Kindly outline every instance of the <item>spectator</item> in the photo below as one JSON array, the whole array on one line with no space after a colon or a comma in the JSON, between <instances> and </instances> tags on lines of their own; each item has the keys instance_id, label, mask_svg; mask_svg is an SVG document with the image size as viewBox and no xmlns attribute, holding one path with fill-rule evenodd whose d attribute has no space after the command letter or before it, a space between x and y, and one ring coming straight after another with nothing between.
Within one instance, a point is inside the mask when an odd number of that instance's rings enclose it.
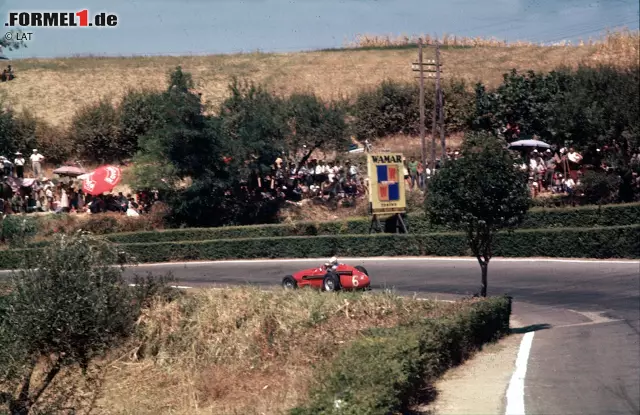
<instances>
[{"instance_id":1,"label":"spectator","mask_svg":"<svg viewBox=\"0 0 640 415\"><path fill-rule=\"evenodd\" d=\"M68 212L70 207L70 204L68 195L65 189L62 186L61 190L60 205L60 210L63 212Z\"/></svg>"},{"instance_id":2,"label":"spectator","mask_svg":"<svg viewBox=\"0 0 640 415\"><path fill-rule=\"evenodd\" d=\"M581 163L583 158L580 154L575 151L572 146L567 154L567 157L569 161L569 168L572 180L577 180L577 172L581 167Z\"/></svg>"},{"instance_id":3,"label":"spectator","mask_svg":"<svg viewBox=\"0 0 640 415\"><path fill-rule=\"evenodd\" d=\"M6 157L2 156L0 156L0 161L2 164L3 171L3 175L6 177L12 176L13 164Z\"/></svg>"},{"instance_id":4,"label":"spectator","mask_svg":"<svg viewBox=\"0 0 640 415\"><path fill-rule=\"evenodd\" d=\"M33 174L35 178L41 178L42 176L42 164L41 164L44 159L44 156L39 153L37 149L33 149L33 153L30 157L31 162L32 164L32 168Z\"/></svg>"},{"instance_id":5,"label":"spectator","mask_svg":"<svg viewBox=\"0 0 640 415\"><path fill-rule=\"evenodd\" d=\"M553 179L556 167L557 166L555 157L552 155L551 150L546 150L545 154L547 158L545 168L546 166L545 175L545 183L548 189L553 185Z\"/></svg>"},{"instance_id":6,"label":"spectator","mask_svg":"<svg viewBox=\"0 0 640 415\"><path fill-rule=\"evenodd\" d=\"M415 187L418 183L418 163L413 156L411 158L408 164L408 168L411 181L411 189L414 189Z\"/></svg>"},{"instance_id":7,"label":"spectator","mask_svg":"<svg viewBox=\"0 0 640 415\"><path fill-rule=\"evenodd\" d=\"M16 157L14 163L16 168L16 172L17 178L21 178L20 179L24 178L24 168L25 160L21 152L17 152L15 153Z\"/></svg>"},{"instance_id":8,"label":"spectator","mask_svg":"<svg viewBox=\"0 0 640 415\"><path fill-rule=\"evenodd\" d=\"M7 65L9 66L7 68L3 70L3 72L0 76L0 81L4 82L12 80L16 77L15 76L11 65Z\"/></svg>"},{"instance_id":9,"label":"spectator","mask_svg":"<svg viewBox=\"0 0 640 415\"><path fill-rule=\"evenodd\" d=\"M425 171L424 166L422 163L422 161L418 161L416 171L417 171L418 181L418 185L420 189L424 190L425 186Z\"/></svg>"}]
</instances>

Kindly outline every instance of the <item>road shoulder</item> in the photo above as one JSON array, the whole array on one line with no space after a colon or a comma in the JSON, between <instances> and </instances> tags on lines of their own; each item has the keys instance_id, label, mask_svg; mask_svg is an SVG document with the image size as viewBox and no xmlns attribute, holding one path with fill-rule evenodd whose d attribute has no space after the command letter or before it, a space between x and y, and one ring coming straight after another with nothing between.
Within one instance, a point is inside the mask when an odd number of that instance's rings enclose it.
<instances>
[{"instance_id":1,"label":"road shoulder","mask_svg":"<svg viewBox=\"0 0 640 415\"><path fill-rule=\"evenodd\" d=\"M433 415L445 415L500 414L505 412L505 395L514 370L519 348L523 335L514 333L493 344L489 344L472 358L463 364L448 371L435 385L437 392L436 400L428 405L423 405L416 409L418 413ZM511 328L522 327L521 323L511 318Z\"/></svg>"}]
</instances>

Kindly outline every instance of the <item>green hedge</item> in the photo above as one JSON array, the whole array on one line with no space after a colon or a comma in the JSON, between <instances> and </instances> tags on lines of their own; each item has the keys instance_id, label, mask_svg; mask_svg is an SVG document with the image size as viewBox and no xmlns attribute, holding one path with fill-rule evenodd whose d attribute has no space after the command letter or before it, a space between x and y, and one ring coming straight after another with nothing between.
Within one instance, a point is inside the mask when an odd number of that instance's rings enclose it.
<instances>
[{"instance_id":1,"label":"green hedge","mask_svg":"<svg viewBox=\"0 0 640 415\"><path fill-rule=\"evenodd\" d=\"M327 257L332 255L369 257L376 256L466 256L471 254L463 233L433 233L429 234L414 234L342 235L306 237L258 238L224 239L203 241L163 242L153 243L121 244L122 248L135 256L140 263L194 260L250 259L267 258L308 258ZM640 258L640 225L603 228L571 228L515 231L497 234L494 249L494 257L537 257L614 258ZM39 249L0 251L0 269L17 267L25 251L32 258L37 258Z\"/></svg>"},{"instance_id":2,"label":"green hedge","mask_svg":"<svg viewBox=\"0 0 640 415\"><path fill-rule=\"evenodd\" d=\"M107 235L108 240L121 244L187 241L250 238L265 238L299 236L336 235L349 235L368 234L371 220L367 218L357 218L343 221L323 222L304 222L293 224L264 225L214 228L197 228L142 232L122 233ZM640 203L613 205L598 207L590 206L586 207L559 209L537 209L530 211L520 229L529 229L559 228L632 225L640 223ZM452 230L431 225L424 215L409 215L406 221L410 233L418 234ZM42 242L31 246L41 246L47 243Z\"/></svg>"},{"instance_id":3,"label":"green hedge","mask_svg":"<svg viewBox=\"0 0 640 415\"><path fill-rule=\"evenodd\" d=\"M351 343L328 367L322 366L317 369L315 383L310 389L310 403L292 410L291 415L334 414L347 415L405 413L411 403L425 387L432 387L435 380L451 367L462 363L485 344L496 340L509 333L509 322L511 311L511 303L508 297L496 297L477 302L473 306L450 317L436 320L424 319L411 324L390 329L371 331L366 336ZM340 407L336 408L337 400Z\"/></svg>"}]
</instances>

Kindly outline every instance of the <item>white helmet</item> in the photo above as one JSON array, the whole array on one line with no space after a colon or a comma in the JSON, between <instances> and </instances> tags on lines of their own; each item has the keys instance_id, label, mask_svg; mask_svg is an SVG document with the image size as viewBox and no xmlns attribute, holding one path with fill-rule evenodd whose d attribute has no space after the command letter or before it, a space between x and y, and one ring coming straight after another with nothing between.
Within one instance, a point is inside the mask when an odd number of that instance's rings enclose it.
<instances>
[{"instance_id":1,"label":"white helmet","mask_svg":"<svg viewBox=\"0 0 640 415\"><path fill-rule=\"evenodd\" d=\"M338 263L338 261L337 257L333 256L330 260L330 264L334 265Z\"/></svg>"}]
</instances>

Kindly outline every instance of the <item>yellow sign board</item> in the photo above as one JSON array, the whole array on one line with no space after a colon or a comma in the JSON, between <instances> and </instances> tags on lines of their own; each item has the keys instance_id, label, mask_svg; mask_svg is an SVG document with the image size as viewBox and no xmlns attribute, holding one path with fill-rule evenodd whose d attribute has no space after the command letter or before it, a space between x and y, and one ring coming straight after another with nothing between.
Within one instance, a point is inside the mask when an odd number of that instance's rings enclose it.
<instances>
[{"instance_id":1,"label":"yellow sign board","mask_svg":"<svg viewBox=\"0 0 640 415\"><path fill-rule=\"evenodd\" d=\"M406 210L406 205L404 171L403 156L398 153L383 153L381 154L368 154L367 159L367 163L369 182L369 200L371 204L372 214L378 215L383 214L389 214L404 213Z\"/></svg>"}]
</instances>

